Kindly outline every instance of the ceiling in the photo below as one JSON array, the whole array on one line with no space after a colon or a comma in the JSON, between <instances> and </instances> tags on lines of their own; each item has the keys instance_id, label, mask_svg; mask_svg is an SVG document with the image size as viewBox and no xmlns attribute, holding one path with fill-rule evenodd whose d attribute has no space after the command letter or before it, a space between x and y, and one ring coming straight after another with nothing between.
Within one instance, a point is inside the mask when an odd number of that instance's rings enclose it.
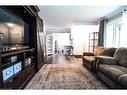
<instances>
[{"instance_id":1,"label":"ceiling","mask_svg":"<svg viewBox=\"0 0 127 95\"><path fill-rule=\"evenodd\" d=\"M96 24L99 19L101 19L101 18L106 16L114 11L120 7L121 6L108 6L104 5L106 6L39 6L40 12L39 11L39 16L43 19L44 23L48 29L59 28L70 28L73 23L77 23L92 24Z\"/></svg>"}]
</instances>

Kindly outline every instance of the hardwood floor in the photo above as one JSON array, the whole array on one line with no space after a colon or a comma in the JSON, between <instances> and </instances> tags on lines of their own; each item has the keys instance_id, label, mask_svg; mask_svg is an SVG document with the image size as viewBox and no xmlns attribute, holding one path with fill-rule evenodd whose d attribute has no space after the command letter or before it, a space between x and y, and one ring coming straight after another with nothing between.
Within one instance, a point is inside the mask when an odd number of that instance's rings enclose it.
<instances>
[{"instance_id":1,"label":"hardwood floor","mask_svg":"<svg viewBox=\"0 0 127 95\"><path fill-rule=\"evenodd\" d=\"M48 56L47 64L67 64L67 57L62 54L56 54L58 53Z\"/></svg>"},{"instance_id":2,"label":"hardwood floor","mask_svg":"<svg viewBox=\"0 0 127 95\"><path fill-rule=\"evenodd\" d=\"M40 70L32 79L28 84L25 89L107 89L107 87L94 76L93 75L90 71L84 68L82 64L82 59L80 58L76 58L73 56L65 56L62 54L55 54L51 56L49 56L47 63L48 64L44 64L44 65Z\"/></svg>"}]
</instances>

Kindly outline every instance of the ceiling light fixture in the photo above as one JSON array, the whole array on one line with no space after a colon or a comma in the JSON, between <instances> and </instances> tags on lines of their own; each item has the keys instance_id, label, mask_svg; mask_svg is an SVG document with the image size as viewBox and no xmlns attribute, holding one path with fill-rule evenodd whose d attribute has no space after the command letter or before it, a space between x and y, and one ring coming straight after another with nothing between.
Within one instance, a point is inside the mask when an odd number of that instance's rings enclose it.
<instances>
[{"instance_id":1,"label":"ceiling light fixture","mask_svg":"<svg viewBox=\"0 0 127 95\"><path fill-rule=\"evenodd\" d=\"M7 25L10 27L12 27L16 24L11 23L7 23Z\"/></svg>"}]
</instances>

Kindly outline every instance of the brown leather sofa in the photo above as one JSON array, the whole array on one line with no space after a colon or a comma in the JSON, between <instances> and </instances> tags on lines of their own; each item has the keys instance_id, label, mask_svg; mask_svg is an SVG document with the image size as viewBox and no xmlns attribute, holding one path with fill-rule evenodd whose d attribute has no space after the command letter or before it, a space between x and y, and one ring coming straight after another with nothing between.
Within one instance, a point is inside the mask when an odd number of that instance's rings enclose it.
<instances>
[{"instance_id":1,"label":"brown leather sofa","mask_svg":"<svg viewBox=\"0 0 127 95\"><path fill-rule=\"evenodd\" d=\"M113 56L113 57L100 56L96 56L96 58L95 58L97 61L96 65L97 75L100 79L110 87L113 88L123 88L121 89L125 88L126 90L127 86L127 48L118 48L115 52Z\"/></svg>"},{"instance_id":2,"label":"brown leather sofa","mask_svg":"<svg viewBox=\"0 0 127 95\"><path fill-rule=\"evenodd\" d=\"M91 52L84 52L83 55L83 59L82 57L83 61L83 65L89 69L94 72L96 72L96 68L95 70L96 66L96 62L95 57L98 56L102 55L105 56L113 56L114 52L115 52L116 48L105 48L100 46L96 46L93 53Z\"/></svg>"}]
</instances>

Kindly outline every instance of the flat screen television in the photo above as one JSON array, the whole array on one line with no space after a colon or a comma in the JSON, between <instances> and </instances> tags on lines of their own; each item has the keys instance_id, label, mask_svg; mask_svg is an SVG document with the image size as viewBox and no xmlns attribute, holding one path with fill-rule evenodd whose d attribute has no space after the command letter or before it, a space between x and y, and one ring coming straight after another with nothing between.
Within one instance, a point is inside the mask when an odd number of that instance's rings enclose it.
<instances>
[{"instance_id":1,"label":"flat screen television","mask_svg":"<svg viewBox=\"0 0 127 95\"><path fill-rule=\"evenodd\" d=\"M15 45L28 45L29 43L29 25L22 19L17 16L14 15L8 11L4 9L0 8L0 37L4 38L2 40L2 44L6 46Z\"/></svg>"}]
</instances>

